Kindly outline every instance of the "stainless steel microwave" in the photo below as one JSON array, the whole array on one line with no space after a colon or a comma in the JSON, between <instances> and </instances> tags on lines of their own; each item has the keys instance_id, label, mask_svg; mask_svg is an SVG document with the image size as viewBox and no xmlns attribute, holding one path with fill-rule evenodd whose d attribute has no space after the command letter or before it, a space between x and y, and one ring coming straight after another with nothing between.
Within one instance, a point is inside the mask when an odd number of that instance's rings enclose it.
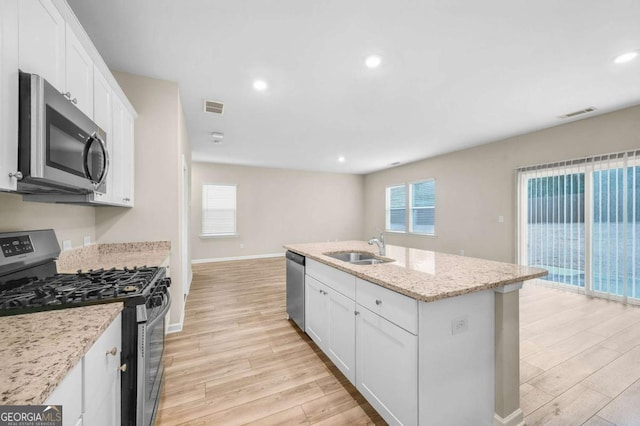
<instances>
[{"instance_id":1,"label":"stainless steel microwave","mask_svg":"<svg viewBox=\"0 0 640 426\"><path fill-rule=\"evenodd\" d=\"M18 192L25 194L52 193L73 193L106 192L106 179L109 169L109 155L107 151L107 136L105 132L73 104L73 100L59 92L43 78L37 75L19 72L19 107Z\"/></svg>"}]
</instances>

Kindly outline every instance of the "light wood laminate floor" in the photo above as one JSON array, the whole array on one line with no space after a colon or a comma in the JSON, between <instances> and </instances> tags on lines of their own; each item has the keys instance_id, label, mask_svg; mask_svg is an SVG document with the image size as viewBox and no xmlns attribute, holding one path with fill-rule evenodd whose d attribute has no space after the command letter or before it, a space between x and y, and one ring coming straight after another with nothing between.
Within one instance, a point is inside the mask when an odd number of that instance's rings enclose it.
<instances>
[{"instance_id":1,"label":"light wood laminate floor","mask_svg":"<svg viewBox=\"0 0 640 426\"><path fill-rule=\"evenodd\" d=\"M526 282L520 296L521 334L520 362L521 366L521 407L524 412L527 425L619 425L640 425L640 307L623 304Z\"/></svg>"},{"instance_id":2,"label":"light wood laminate floor","mask_svg":"<svg viewBox=\"0 0 640 426\"><path fill-rule=\"evenodd\" d=\"M333 425L385 424L381 418L308 337L285 319L285 258L194 264L194 278L186 307L184 330L167 337L165 384L156 425L316 424ZM607 301L527 283L521 291L521 404L528 425L640 425L640 308Z\"/></svg>"},{"instance_id":3,"label":"light wood laminate floor","mask_svg":"<svg viewBox=\"0 0 640 426\"><path fill-rule=\"evenodd\" d=\"M157 421L158 426L185 424L192 425L206 424L225 425L256 424L262 425L291 424L348 425L385 424L382 419L309 338L286 319L285 286L285 258L194 264L192 285L186 306L183 332L168 335L166 348L165 385Z\"/></svg>"}]
</instances>

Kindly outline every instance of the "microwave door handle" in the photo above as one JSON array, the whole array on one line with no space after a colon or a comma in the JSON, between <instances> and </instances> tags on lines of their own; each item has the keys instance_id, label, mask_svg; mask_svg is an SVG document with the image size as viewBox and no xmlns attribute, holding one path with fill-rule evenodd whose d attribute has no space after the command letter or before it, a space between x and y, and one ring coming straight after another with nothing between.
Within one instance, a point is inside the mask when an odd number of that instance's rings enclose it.
<instances>
[{"instance_id":1,"label":"microwave door handle","mask_svg":"<svg viewBox=\"0 0 640 426\"><path fill-rule=\"evenodd\" d=\"M88 139L83 152L83 161L85 176L91 181L93 185L96 189L100 187L104 182L106 178L110 164L109 159L108 152L106 146L101 138L100 139L95 131ZM93 143L97 142L100 144L102 151L104 155L104 166L103 171L98 182L97 180L92 176L88 166L89 156L89 151Z\"/></svg>"},{"instance_id":2,"label":"microwave door handle","mask_svg":"<svg viewBox=\"0 0 640 426\"><path fill-rule=\"evenodd\" d=\"M110 167L110 162L109 153L106 146L105 142L94 132L95 137L101 145L102 151L104 154L104 164L103 171L101 177L99 181L96 185L96 190L103 184L107 177Z\"/></svg>"}]
</instances>

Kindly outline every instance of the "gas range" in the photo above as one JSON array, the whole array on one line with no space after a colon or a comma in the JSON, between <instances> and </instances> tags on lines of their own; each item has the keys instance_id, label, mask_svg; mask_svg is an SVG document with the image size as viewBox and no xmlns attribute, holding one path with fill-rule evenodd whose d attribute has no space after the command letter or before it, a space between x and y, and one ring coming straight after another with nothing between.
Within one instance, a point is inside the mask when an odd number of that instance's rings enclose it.
<instances>
[{"instance_id":1,"label":"gas range","mask_svg":"<svg viewBox=\"0 0 640 426\"><path fill-rule=\"evenodd\" d=\"M162 296L167 292L168 282L164 277L165 273L164 268L143 266L130 268L118 269L79 271L75 274L56 274L44 277L26 276L2 283L0 293L0 316L4 316L101 303L123 302L127 305L136 305L145 304L148 309L158 306L162 303Z\"/></svg>"}]
</instances>

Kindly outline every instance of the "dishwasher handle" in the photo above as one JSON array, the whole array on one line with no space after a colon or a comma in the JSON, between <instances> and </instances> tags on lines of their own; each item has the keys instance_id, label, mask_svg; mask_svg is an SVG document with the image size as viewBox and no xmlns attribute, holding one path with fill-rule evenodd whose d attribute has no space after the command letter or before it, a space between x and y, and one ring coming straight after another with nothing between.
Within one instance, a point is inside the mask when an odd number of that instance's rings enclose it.
<instances>
[{"instance_id":1,"label":"dishwasher handle","mask_svg":"<svg viewBox=\"0 0 640 426\"><path fill-rule=\"evenodd\" d=\"M293 262L303 266L305 265L305 257L301 255L291 251L286 251L286 256L287 260L293 261Z\"/></svg>"}]
</instances>

